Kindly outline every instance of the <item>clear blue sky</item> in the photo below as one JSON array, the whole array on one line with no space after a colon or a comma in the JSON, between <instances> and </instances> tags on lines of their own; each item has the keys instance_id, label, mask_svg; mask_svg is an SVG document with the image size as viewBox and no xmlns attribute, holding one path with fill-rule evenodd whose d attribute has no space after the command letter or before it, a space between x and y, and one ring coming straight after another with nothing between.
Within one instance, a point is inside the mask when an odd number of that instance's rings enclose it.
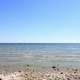
<instances>
[{"instance_id":1,"label":"clear blue sky","mask_svg":"<svg viewBox=\"0 0 80 80\"><path fill-rule=\"evenodd\" d=\"M30 43L41 42L56 43L54 42L62 43L67 42L65 43L74 42L80 42L80 0L0 0L0 40L1 44L3 42L23 42Z\"/></svg>"}]
</instances>

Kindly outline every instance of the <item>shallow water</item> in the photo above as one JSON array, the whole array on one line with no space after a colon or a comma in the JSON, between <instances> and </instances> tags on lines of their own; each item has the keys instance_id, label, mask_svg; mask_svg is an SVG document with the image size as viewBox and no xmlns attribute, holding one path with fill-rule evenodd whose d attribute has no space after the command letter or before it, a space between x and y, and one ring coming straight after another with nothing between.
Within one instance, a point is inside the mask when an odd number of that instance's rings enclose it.
<instances>
[{"instance_id":1,"label":"shallow water","mask_svg":"<svg viewBox=\"0 0 80 80\"><path fill-rule=\"evenodd\" d=\"M11 66L13 68L21 68L23 66L27 65L27 64L35 66L46 66L48 67L54 65L70 66L74 66L79 67L80 65L80 44L76 43L78 44L70 44L66 43L68 44L63 43L65 44L55 43L39 43L41 44L37 43L23 43L25 44L21 43L23 44L17 43L1 43L0 46L0 69L3 68L3 69L5 68L9 68Z\"/></svg>"}]
</instances>

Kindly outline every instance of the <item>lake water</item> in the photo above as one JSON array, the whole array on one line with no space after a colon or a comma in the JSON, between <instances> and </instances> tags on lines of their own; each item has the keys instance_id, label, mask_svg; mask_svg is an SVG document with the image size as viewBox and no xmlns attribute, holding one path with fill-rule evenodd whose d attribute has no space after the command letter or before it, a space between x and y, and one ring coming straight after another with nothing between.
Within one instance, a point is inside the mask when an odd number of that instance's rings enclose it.
<instances>
[{"instance_id":1,"label":"lake water","mask_svg":"<svg viewBox=\"0 0 80 80\"><path fill-rule=\"evenodd\" d=\"M59 65L70 66L78 66L79 68L80 64L80 45L79 43L75 44L77 43L72 44L74 43L0 43L0 66L1 70L2 68L11 66L13 67L15 65L21 66L25 65L24 66L28 64L30 65L45 66Z\"/></svg>"}]
</instances>

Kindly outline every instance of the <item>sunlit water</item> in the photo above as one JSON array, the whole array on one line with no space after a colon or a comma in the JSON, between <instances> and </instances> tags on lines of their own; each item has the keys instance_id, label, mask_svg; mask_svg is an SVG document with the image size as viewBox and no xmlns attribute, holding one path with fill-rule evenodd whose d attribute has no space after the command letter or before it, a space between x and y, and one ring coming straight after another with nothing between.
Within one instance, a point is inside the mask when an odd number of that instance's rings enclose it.
<instances>
[{"instance_id":1,"label":"sunlit water","mask_svg":"<svg viewBox=\"0 0 80 80\"><path fill-rule=\"evenodd\" d=\"M18 67L23 66L29 65L40 66L50 66L55 65L74 66L78 66L79 68L80 64L80 44L68 44L52 43L47 43L43 44L45 43L40 44L36 43L20 44L19 43L13 44L2 43L1 45L0 43L0 67L1 69L5 67L5 68L10 66L14 67L14 64L16 69L16 66L20 66Z\"/></svg>"}]
</instances>

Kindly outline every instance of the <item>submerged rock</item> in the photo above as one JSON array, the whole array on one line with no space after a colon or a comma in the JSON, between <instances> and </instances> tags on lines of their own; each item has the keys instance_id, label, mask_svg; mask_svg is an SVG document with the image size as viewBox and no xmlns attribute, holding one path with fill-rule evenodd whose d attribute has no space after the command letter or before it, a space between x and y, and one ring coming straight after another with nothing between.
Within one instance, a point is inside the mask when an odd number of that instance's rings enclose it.
<instances>
[{"instance_id":1,"label":"submerged rock","mask_svg":"<svg viewBox=\"0 0 80 80\"><path fill-rule=\"evenodd\" d=\"M56 69L56 66L52 66L53 69Z\"/></svg>"}]
</instances>

